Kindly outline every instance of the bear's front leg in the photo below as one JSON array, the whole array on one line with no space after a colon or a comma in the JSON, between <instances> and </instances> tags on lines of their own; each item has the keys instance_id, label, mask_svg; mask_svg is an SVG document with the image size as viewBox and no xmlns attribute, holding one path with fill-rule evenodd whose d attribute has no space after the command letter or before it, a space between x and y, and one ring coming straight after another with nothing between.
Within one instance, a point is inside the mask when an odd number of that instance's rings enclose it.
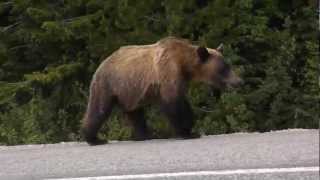
<instances>
[{"instance_id":1,"label":"bear's front leg","mask_svg":"<svg viewBox=\"0 0 320 180\"><path fill-rule=\"evenodd\" d=\"M163 102L162 107L163 112L164 112L170 121L175 130L176 135L179 137L187 139L192 138L196 138L200 137L200 135L195 133L192 133L192 129L194 125L194 116L193 112L189 103L185 97L180 97L172 101L167 102Z\"/></svg>"},{"instance_id":2,"label":"bear's front leg","mask_svg":"<svg viewBox=\"0 0 320 180\"><path fill-rule=\"evenodd\" d=\"M144 110L142 109L137 109L137 110L126 112L126 118L127 124L133 128L133 140L135 140L139 141L149 139L150 137L147 126L144 114Z\"/></svg>"}]
</instances>

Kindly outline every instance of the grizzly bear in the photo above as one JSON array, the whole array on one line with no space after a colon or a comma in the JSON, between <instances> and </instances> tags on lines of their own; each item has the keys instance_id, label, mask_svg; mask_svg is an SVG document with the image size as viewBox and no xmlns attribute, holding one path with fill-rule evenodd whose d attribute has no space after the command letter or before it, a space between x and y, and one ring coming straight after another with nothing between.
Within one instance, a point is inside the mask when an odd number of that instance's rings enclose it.
<instances>
[{"instance_id":1,"label":"grizzly bear","mask_svg":"<svg viewBox=\"0 0 320 180\"><path fill-rule=\"evenodd\" d=\"M188 40L172 37L168 37L158 41L154 44L146 45L135 45L122 47L116 51L102 62L94 74L90 87L90 92L87 109L85 115L82 126L82 132L85 139L90 145L95 145L105 143L97 138L97 133L103 123L111 112L113 107L117 105L124 111L127 120L133 128L133 139L138 140L143 140L149 138L149 134L144 116L143 105L154 102L160 104L162 110L169 120L174 129L177 136L184 138L191 138L199 136L191 132L194 123L192 110L186 98L186 92L188 88L188 82L193 81L200 81L219 88L235 86L241 83L241 79L235 75L228 64L224 62L220 49L212 49L191 44Z\"/></svg>"}]
</instances>

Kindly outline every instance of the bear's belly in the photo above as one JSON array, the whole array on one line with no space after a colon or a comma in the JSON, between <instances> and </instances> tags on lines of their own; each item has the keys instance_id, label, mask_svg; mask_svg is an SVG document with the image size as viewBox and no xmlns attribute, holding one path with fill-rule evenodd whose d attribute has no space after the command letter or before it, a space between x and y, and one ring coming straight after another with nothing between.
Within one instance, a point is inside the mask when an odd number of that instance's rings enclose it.
<instances>
[{"instance_id":1,"label":"bear's belly","mask_svg":"<svg viewBox=\"0 0 320 180\"><path fill-rule=\"evenodd\" d=\"M153 84L152 86L151 84L145 93L144 98L141 99L141 102L138 103L139 106L142 106L151 104L155 104L155 103L159 102L160 98L160 89L159 85Z\"/></svg>"},{"instance_id":2,"label":"bear's belly","mask_svg":"<svg viewBox=\"0 0 320 180\"><path fill-rule=\"evenodd\" d=\"M150 85L144 89L139 87L140 86L132 86L127 89L126 90L121 92L121 91L116 92L116 94L118 101L119 105L127 111L132 111L143 106L149 105L158 102L160 98L159 87L158 85Z\"/></svg>"}]
</instances>

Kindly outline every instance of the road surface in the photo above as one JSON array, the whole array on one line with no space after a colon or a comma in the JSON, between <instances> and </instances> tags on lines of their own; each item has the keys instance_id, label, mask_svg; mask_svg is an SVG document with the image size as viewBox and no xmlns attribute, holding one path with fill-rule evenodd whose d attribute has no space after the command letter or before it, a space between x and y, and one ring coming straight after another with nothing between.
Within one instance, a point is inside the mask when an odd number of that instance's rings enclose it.
<instances>
[{"instance_id":1,"label":"road surface","mask_svg":"<svg viewBox=\"0 0 320 180\"><path fill-rule=\"evenodd\" d=\"M224 135L206 136L199 139L183 140L170 139L166 140L154 140L135 142L131 141L115 142L106 145L96 146L89 146L85 143L76 142L41 145L0 146L0 180L57 179L80 180L94 179L99 180L122 179L150 179L154 180L163 179L189 180L206 179L229 180L233 179L242 180L252 179L263 180L297 179L308 180L319 180L319 130L287 130L265 133L240 133Z\"/></svg>"}]
</instances>

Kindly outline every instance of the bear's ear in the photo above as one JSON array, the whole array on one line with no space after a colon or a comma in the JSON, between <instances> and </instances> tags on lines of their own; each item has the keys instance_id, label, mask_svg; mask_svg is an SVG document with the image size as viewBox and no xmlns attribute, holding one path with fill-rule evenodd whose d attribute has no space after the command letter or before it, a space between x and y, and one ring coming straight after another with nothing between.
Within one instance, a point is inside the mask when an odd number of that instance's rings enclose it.
<instances>
[{"instance_id":1,"label":"bear's ear","mask_svg":"<svg viewBox=\"0 0 320 180\"><path fill-rule=\"evenodd\" d=\"M222 53L223 51L223 44L221 43L217 48L216 50Z\"/></svg>"},{"instance_id":2,"label":"bear's ear","mask_svg":"<svg viewBox=\"0 0 320 180\"><path fill-rule=\"evenodd\" d=\"M207 49L208 48L206 48L202 46L200 46L199 48L198 46L197 52L201 62L205 62L208 58L210 54L209 53Z\"/></svg>"}]
</instances>

